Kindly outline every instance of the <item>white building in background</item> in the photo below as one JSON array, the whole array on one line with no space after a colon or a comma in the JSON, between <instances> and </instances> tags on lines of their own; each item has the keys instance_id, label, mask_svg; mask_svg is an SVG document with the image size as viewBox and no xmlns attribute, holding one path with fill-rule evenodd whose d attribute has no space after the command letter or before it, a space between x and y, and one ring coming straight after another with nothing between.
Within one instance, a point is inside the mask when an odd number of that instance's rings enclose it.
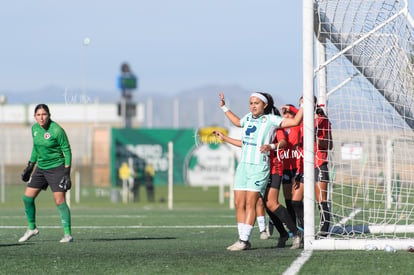
<instances>
[{"instance_id":1,"label":"white building in background","mask_svg":"<svg viewBox=\"0 0 414 275\"><path fill-rule=\"evenodd\" d=\"M45 103L50 107L51 118L62 126L68 135L72 150L72 159L73 173L80 172L80 180L83 185L110 186L110 171L111 129L116 128L123 128L124 124L123 118L119 114L118 103L89 103ZM37 104L5 104L0 105L0 153L6 173L4 180L8 183L20 182L21 169L28 163L32 149L31 126L35 123L34 114L34 109ZM200 103L196 104L181 104L179 108L170 108L174 103L163 104L158 100L153 109L152 104L136 103L136 116L132 120L132 128L148 128L159 127L160 121L168 125L175 119L175 127L181 127L191 119L197 117L199 124L204 123L202 115L203 108ZM223 122L226 118L217 106L217 112L212 112ZM186 109L190 105L197 108ZM239 133L235 133L235 137L239 136Z\"/></svg>"},{"instance_id":2,"label":"white building in background","mask_svg":"<svg viewBox=\"0 0 414 275\"><path fill-rule=\"evenodd\" d=\"M110 125L114 126L123 125L122 117L118 115L118 104L112 104L90 103L88 104L48 104L51 114L52 119L61 124L83 124L87 123L89 125ZM5 104L0 107L0 122L3 129L9 125L15 125L13 126L32 124L35 122L33 115L34 115L34 109L37 104ZM133 121L133 125L136 126L142 125L144 118L144 105L139 103L136 106L136 115Z\"/></svg>"},{"instance_id":3,"label":"white building in background","mask_svg":"<svg viewBox=\"0 0 414 275\"><path fill-rule=\"evenodd\" d=\"M72 150L73 160L73 165L91 165L93 161L98 161L103 159L101 156L97 157L96 152L104 154L106 159L106 153L110 145L110 136L111 128L116 127L123 127L123 121L122 117L118 115L118 108L117 104L104 104L93 103L89 104L48 104L51 114L51 118L63 127L68 135ZM37 104L5 104L0 106L0 154L6 166L6 167L15 166L19 167L27 163L32 149L31 126L35 123L34 114L34 109ZM144 117L144 108L143 104L137 104L136 109L136 116L133 120L133 127L141 127Z\"/></svg>"}]
</instances>

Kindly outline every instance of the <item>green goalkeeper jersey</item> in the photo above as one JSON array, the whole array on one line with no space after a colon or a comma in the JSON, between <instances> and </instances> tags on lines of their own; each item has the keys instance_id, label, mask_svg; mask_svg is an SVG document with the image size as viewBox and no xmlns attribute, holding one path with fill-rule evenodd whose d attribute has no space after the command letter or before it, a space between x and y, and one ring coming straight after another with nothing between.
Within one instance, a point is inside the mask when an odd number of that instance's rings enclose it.
<instances>
[{"instance_id":1,"label":"green goalkeeper jersey","mask_svg":"<svg viewBox=\"0 0 414 275\"><path fill-rule=\"evenodd\" d=\"M69 142L66 134L63 128L52 120L49 125L48 129L44 129L37 123L32 126L33 147L31 156L30 161L37 164L38 168L43 169L49 169L57 167L63 164L66 166L71 166L71 150Z\"/></svg>"}]
</instances>

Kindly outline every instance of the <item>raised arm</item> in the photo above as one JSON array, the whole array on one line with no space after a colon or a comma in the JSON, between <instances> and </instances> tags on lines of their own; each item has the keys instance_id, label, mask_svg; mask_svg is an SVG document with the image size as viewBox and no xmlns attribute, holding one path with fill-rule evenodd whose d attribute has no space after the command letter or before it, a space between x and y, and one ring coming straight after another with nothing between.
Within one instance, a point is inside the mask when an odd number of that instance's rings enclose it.
<instances>
[{"instance_id":1,"label":"raised arm","mask_svg":"<svg viewBox=\"0 0 414 275\"><path fill-rule=\"evenodd\" d=\"M242 145L242 141L240 139L236 139L229 137L225 135L219 131L213 131L213 134L218 138L223 141L238 147L241 147Z\"/></svg>"},{"instance_id":2,"label":"raised arm","mask_svg":"<svg viewBox=\"0 0 414 275\"><path fill-rule=\"evenodd\" d=\"M296 114L295 117L291 118L284 118L281 123L280 126L280 128L287 128L297 126L302 122L303 116L303 108L301 107Z\"/></svg>"},{"instance_id":3,"label":"raised arm","mask_svg":"<svg viewBox=\"0 0 414 275\"><path fill-rule=\"evenodd\" d=\"M225 104L224 95L221 91L219 94L220 100L220 106L223 111L228 119L232 122L232 124L236 126L237 127L241 127L240 120L240 118L230 110L229 110Z\"/></svg>"}]
</instances>

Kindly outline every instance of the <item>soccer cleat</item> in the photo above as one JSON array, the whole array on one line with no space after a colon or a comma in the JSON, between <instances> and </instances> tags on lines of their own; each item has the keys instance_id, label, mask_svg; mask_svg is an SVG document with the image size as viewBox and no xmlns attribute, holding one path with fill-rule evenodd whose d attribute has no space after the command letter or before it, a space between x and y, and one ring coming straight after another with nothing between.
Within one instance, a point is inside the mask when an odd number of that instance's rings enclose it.
<instances>
[{"instance_id":1,"label":"soccer cleat","mask_svg":"<svg viewBox=\"0 0 414 275\"><path fill-rule=\"evenodd\" d=\"M66 243L73 242L74 240L72 236L70 235L65 235L60 241L60 243Z\"/></svg>"},{"instance_id":2,"label":"soccer cleat","mask_svg":"<svg viewBox=\"0 0 414 275\"><path fill-rule=\"evenodd\" d=\"M36 228L32 229L34 230L28 229L27 230L24 234L18 241L19 242L24 242L28 240L34 236L38 235L39 233L38 229Z\"/></svg>"},{"instance_id":3,"label":"soccer cleat","mask_svg":"<svg viewBox=\"0 0 414 275\"><path fill-rule=\"evenodd\" d=\"M324 239L328 238L328 233L324 232L318 232L317 237L319 239Z\"/></svg>"},{"instance_id":4,"label":"soccer cleat","mask_svg":"<svg viewBox=\"0 0 414 275\"><path fill-rule=\"evenodd\" d=\"M262 231L261 233L260 231L260 239L265 240L269 238L269 236L267 232L266 231Z\"/></svg>"},{"instance_id":5,"label":"soccer cleat","mask_svg":"<svg viewBox=\"0 0 414 275\"><path fill-rule=\"evenodd\" d=\"M293 242L292 240L292 245L290 249L299 249L301 245L302 239L301 235L299 234L295 235L292 238Z\"/></svg>"},{"instance_id":6,"label":"soccer cleat","mask_svg":"<svg viewBox=\"0 0 414 275\"><path fill-rule=\"evenodd\" d=\"M232 251L238 251L247 250L251 248L251 245L249 241L244 241L238 240L232 245L227 248L227 250Z\"/></svg>"},{"instance_id":7,"label":"soccer cleat","mask_svg":"<svg viewBox=\"0 0 414 275\"><path fill-rule=\"evenodd\" d=\"M285 235L287 236L283 236L279 237L278 241L276 245L276 248L284 248L286 246L286 242L289 238L289 235Z\"/></svg>"},{"instance_id":8,"label":"soccer cleat","mask_svg":"<svg viewBox=\"0 0 414 275\"><path fill-rule=\"evenodd\" d=\"M240 241L239 240L237 241L233 244L227 247L227 250L232 250L233 247L237 245Z\"/></svg>"}]
</instances>

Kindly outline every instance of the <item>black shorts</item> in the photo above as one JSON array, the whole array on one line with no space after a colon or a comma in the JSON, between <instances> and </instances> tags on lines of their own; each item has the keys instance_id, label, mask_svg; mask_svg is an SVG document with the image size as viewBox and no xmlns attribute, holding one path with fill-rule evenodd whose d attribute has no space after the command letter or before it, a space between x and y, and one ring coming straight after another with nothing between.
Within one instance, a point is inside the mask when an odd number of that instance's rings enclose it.
<instances>
[{"instance_id":1,"label":"black shorts","mask_svg":"<svg viewBox=\"0 0 414 275\"><path fill-rule=\"evenodd\" d=\"M282 177L280 175L276 174L271 174L269 178L268 186L266 187L271 188L281 189L280 188L282 180Z\"/></svg>"},{"instance_id":2,"label":"black shorts","mask_svg":"<svg viewBox=\"0 0 414 275\"><path fill-rule=\"evenodd\" d=\"M292 182L295 177L297 169L293 169L291 170L283 170L283 174L282 183L285 184L291 184Z\"/></svg>"},{"instance_id":3,"label":"black shorts","mask_svg":"<svg viewBox=\"0 0 414 275\"><path fill-rule=\"evenodd\" d=\"M329 174L328 165L329 164L325 163L320 166L316 168L315 169L314 175L315 177L315 183L318 182L329 182Z\"/></svg>"},{"instance_id":4,"label":"black shorts","mask_svg":"<svg viewBox=\"0 0 414 275\"><path fill-rule=\"evenodd\" d=\"M27 185L28 187L46 190L49 185L53 193L54 192L65 192L65 190L64 189L59 187L59 184L64 174L64 165L61 165L61 166L54 168L43 170L37 167L36 168L33 173L30 180Z\"/></svg>"}]
</instances>

